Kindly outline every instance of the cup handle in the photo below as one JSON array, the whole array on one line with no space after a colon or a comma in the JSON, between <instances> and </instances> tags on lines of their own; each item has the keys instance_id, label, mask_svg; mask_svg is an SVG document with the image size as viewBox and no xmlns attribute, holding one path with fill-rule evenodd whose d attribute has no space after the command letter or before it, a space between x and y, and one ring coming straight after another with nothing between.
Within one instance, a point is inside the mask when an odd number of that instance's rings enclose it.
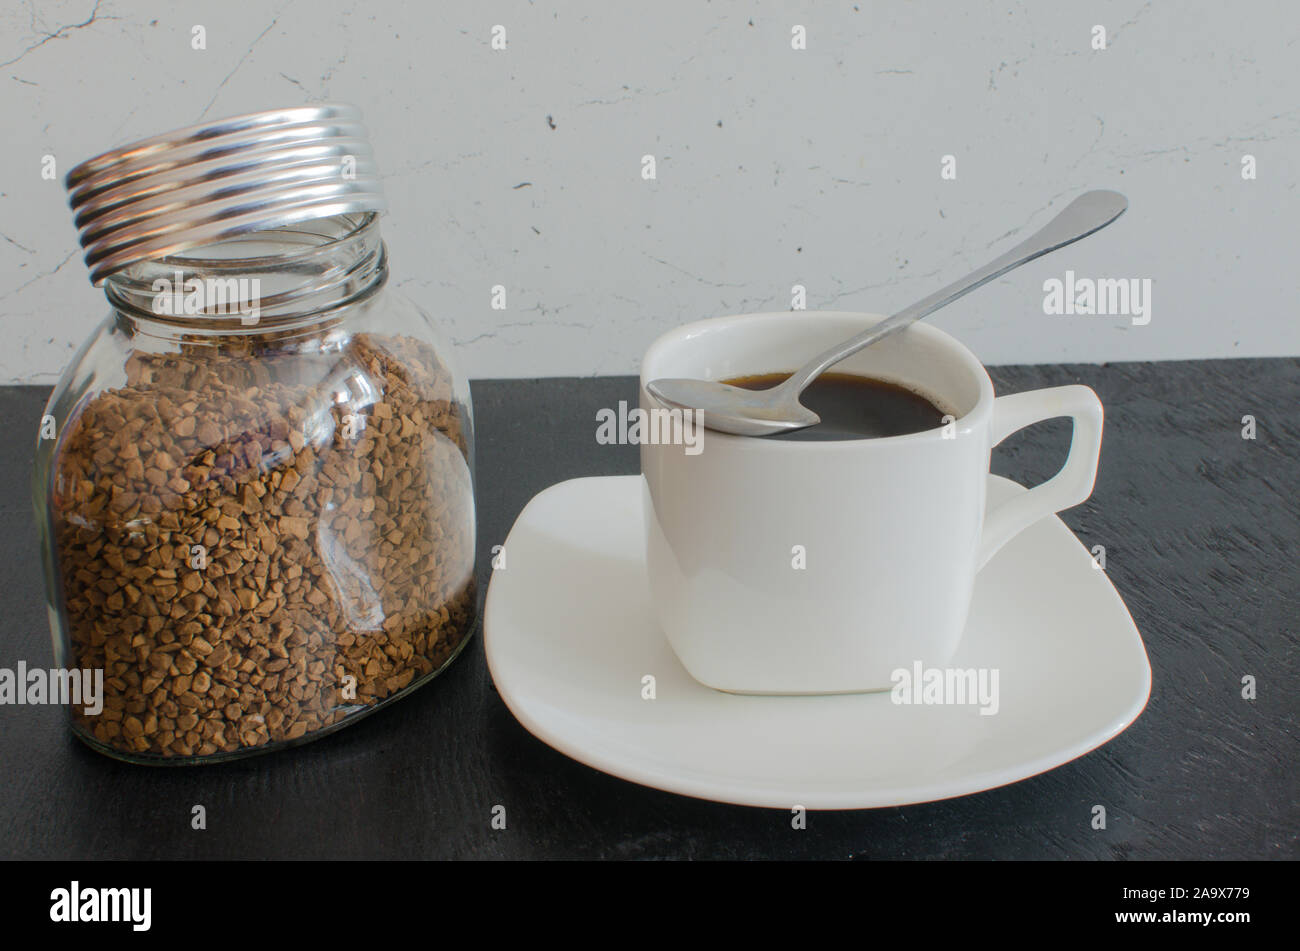
<instances>
[{"instance_id":1,"label":"cup handle","mask_svg":"<svg viewBox=\"0 0 1300 951\"><path fill-rule=\"evenodd\" d=\"M986 514L978 551L977 570L985 565L998 550L1017 534L1041 518L1083 502L1092 492L1099 458L1103 424L1103 406L1093 390L1083 385L1068 385L999 397L994 401L990 426L991 446L996 446L1011 434L1032 424L1058 417L1069 417L1074 421L1069 455L1060 470L1051 478L1023 494L1018 494Z\"/></svg>"}]
</instances>

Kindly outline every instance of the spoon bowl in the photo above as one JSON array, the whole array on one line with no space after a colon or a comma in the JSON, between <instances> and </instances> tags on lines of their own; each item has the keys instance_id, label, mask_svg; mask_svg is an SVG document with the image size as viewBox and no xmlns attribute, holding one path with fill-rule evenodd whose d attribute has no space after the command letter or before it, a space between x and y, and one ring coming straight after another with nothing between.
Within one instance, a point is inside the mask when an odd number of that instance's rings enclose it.
<instances>
[{"instance_id":1,"label":"spoon bowl","mask_svg":"<svg viewBox=\"0 0 1300 951\"><path fill-rule=\"evenodd\" d=\"M647 383L647 391L659 402L671 408L698 413L697 422L710 429L709 416L713 407L726 407L725 431L736 435L765 436L806 428L820 423L820 417L799 402L799 390L788 386L787 381L767 389L753 390L714 381L683 378L663 378Z\"/></svg>"}]
</instances>

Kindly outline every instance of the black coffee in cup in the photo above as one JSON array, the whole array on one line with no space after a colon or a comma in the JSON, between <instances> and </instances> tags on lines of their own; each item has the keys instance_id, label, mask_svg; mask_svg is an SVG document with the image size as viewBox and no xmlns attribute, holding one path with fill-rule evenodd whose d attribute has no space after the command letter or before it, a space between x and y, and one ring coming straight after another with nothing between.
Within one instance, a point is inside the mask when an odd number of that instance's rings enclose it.
<instances>
[{"instance_id":1,"label":"black coffee in cup","mask_svg":"<svg viewBox=\"0 0 1300 951\"><path fill-rule=\"evenodd\" d=\"M901 385L846 373L826 372L814 380L801 394L800 403L819 415L821 422L811 427L765 438L787 440L822 441L873 438L903 435L935 429L943 425L944 412L923 396ZM790 373L767 373L727 379L725 383L753 390L768 389L786 380Z\"/></svg>"}]
</instances>

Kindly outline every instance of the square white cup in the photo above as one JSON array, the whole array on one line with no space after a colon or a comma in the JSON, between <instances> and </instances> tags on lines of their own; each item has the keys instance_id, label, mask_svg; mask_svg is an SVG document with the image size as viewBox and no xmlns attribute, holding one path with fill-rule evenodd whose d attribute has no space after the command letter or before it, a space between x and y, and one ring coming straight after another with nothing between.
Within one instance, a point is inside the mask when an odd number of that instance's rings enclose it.
<instances>
[{"instance_id":1,"label":"square white cup","mask_svg":"<svg viewBox=\"0 0 1300 951\"><path fill-rule=\"evenodd\" d=\"M694 447L685 441L641 441L650 595L662 630L687 671L704 684L723 691L770 694L844 693L890 689L893 670L914 666L942 667L952 658L964 627L976 573L1004 543L1035 520L1086 500L1093 488L1102 435L1103 409L1093 390L1076 384L996 398L985 368L960 342L930 325L917 324L842 361L834 370L901 384L925 396L953 419L943 428L896 437L817 442L764 439L702 430ZM664 376L714 379L793 370L811 356L884 318L862 313L801 311L721 317L677 327L653 342L641 362L641 410L667 412L644 389L647 382ZM984 515L990 449L1030 423L1061 416L1074 419L1069 457L1056 476Z\"/></svg>"}]
</instances>

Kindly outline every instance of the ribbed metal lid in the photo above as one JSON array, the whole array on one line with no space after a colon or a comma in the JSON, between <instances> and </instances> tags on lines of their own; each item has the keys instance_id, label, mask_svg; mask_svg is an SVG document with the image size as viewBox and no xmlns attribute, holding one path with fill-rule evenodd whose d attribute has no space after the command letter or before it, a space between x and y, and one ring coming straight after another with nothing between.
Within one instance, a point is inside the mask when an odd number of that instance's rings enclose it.
<instances>
[{"instance_id":1,"label":"ribbed metal lid","mask_svg":"<svg viewBox=\"0 0 1300 951\"><path fill-rule=\"evenodd\" d=\"M65 182L93 284L132 264L185 251L241 234L344 213L385 211L386 205L368 138L357 108L341 104L324 104L252 113L195 126L135 142L83 162L68 172Z\"/></svg>"}]
</instances>

